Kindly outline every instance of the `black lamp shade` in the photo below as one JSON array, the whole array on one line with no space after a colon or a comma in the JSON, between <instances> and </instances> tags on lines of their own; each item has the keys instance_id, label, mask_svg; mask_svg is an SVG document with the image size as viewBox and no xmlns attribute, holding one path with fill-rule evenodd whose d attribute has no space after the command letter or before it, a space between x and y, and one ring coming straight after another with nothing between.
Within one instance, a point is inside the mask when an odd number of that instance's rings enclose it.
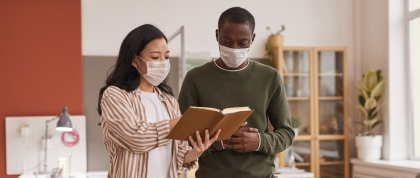
<instances>
[{"instance_id":1,"label":"black lamp shade","mask_svg":"<svg viewBox=\"0 0 420 178\"><path fill-rule=\"evenodd\" d=\"M68 112L68 108L66 107L64 107L62 111L62 113L57 123L57 125L56 130L61 131L72 131L73 129L72 130L72 125Z\"/></svg>"}]
</instances>

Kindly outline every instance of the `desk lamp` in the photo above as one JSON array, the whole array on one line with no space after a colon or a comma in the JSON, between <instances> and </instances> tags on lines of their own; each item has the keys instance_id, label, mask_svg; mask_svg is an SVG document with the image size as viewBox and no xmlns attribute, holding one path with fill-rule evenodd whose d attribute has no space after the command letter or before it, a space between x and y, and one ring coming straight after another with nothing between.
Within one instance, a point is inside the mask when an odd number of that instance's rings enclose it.
<instances>
[{"instance_id":1,"label":"desk lamp","mask_svg":"<svg viewBox=\"0 0 420 178\"><path fill-rule=\"evenodd\" d=\"M40 174L48 174L47 169L48 165L47 164L47 151L48 133L48 123L57 119L59 119L57 123L56 130L58 131L62 131L69 132L73 130L72 128L72 124L68 113L68 108L66 107L64 107L62 111L61 115L54 118L50 119L45 122L46 127L45 134L45 140L44 144L45 148L44 153L44 169L42 173Z\"/></svg>"}]
</instances>

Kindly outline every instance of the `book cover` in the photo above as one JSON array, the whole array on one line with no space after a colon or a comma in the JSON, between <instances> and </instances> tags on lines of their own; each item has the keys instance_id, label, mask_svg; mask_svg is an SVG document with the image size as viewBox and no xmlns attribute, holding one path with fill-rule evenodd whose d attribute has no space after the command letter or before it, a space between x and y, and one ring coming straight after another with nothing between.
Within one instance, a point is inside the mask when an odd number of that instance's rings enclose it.
<instances>
[{"instance_id":1,"label":"book cover","mask_svg":"<svg viewBox=\"0 0 420 178\"><path fill-rule=\"evenodd\" d=\"M172 139L188 141L189 136L192 136L195 141L196 139L195 133L197 130L200 132L200 136L204 141L204 133L206 129L208 129L210 138L221 128L221 131L217 140L225 140L231 137L231 136L239 127L254 111L247 107L243 107L227 108L221 111L218 109L206 107L189 107L181 118L171 131L167 137L167 138Z\"/></svg>"}]
</instances>

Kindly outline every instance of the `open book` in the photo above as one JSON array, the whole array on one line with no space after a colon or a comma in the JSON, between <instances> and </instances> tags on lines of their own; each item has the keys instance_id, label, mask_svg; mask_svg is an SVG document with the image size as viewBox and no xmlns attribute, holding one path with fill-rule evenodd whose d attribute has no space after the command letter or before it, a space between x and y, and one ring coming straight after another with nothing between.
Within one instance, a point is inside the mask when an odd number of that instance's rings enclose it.
<instances>
[{"instance_id":1,"label":"open book","mask_svg":"<svg viewBox=\"0 0 420 178\"><path fill-rule=\"evenodd\" d=\"M216 132L221 128L221 132L217 140L224 140L230 138L232 135L239 127L254 111L247 107L243 107L227 108L221 111L217 109L213 108L205 107L189 107L185 112L181 118L171 131L167 137L167 138L172 139L188 141L189 136L192 136L195 141L196 139L195 132L198 130L203 141L205 139L204 134L207 128L209 132L209 138L213 137Z\"/></svg>"}]
</instances>

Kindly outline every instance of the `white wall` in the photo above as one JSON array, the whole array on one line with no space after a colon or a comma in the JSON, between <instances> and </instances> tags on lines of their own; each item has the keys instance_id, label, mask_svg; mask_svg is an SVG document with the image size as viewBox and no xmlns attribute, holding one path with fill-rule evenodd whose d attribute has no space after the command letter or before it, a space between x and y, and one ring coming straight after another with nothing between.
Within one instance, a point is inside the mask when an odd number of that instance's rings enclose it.
<instances>
[{"instance_id":1,"label":"white wall","mask_svg":"<svg viewBox=\"0 0 420 178\"><path fill-rule=\"evenodd\" d=\"M352 47L353 33L353 4L351 0L298 0L266 0L262 1L248 0L213 0L203 1L189 0L175 1L155 0L151 1L141 0L128 0L124 1L112 0L82 0L82 43L84 56L116 56L123 38L133 29L141 24L150 23L156 25L168 36L172 35L182 24L186 28L186 50L194 52L211 51L211 57L219 57L218 47L215 38L215 31L220 14L225 10L234 6L239 6L247 9L253 14L256 20L255 32L257 35L249 54L250 58L262 58L265 52L264 45L269 34L265 27L269 26L275 30L280 28L282 23L286 26L285 37L285 45L292 46L343 46ZM170 44L170 49L175 53L179 53L179 37ZM353 54L350 48L349 54Z\"/></svg>"},{"instance_id":2,"label":"white wall","mask_svg":"<svg viewBox=\"0 0 420 178\"><path fill-rule=\"evenodd\" d=\"M379 119L383 119L384 123L375 133L384 135L384 140L382 158L390 160L408 159L408 132L406 123L408 123L407 110L408 106L407 93L408 89L406 84L407 80L407 72L408 66L405 54L406 50L404 12L404 6L405 4L403 0L356 0L355 10L355 14L361 14L355 20L356 31L355 40L355 77L359 83L362 73L369 69L381 69L386 82L386 86L382 94L381 110L379 114ZM357 130L361 127L353 127L353 130Z\"/></svg>"}]
</instances>

